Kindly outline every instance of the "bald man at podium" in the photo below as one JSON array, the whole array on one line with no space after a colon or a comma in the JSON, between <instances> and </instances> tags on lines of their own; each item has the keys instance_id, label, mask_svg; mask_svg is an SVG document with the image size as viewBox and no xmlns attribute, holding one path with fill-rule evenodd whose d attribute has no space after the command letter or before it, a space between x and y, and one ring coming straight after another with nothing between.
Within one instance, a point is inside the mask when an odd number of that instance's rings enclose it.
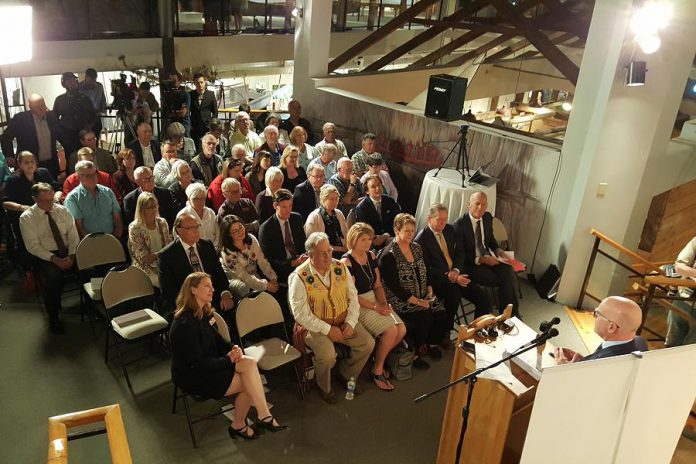
<instances>
[{"instance_id":1,"label":"bald man at podium","mask_svg":"<svg viewBox=\"0 0 696 464\"><path fill-rule=\"evenodd\" d=\"M647 342L641 337L635 335L641 324L642 314L640 307L632 300L617 296L611 296L604 299L593 312L594 320L594 331L604 340L594 353L584 356L567 348L555 348L554 357L558 364L562 364L599 359L628 354L635 351L648 351Z\"/></svg>"}]
</instances>

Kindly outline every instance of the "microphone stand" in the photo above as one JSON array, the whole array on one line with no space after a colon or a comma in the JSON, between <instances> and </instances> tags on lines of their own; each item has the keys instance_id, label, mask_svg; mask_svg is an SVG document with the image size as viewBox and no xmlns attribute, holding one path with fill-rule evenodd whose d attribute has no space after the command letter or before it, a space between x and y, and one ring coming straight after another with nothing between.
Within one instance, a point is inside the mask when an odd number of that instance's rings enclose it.
<instances>
[{"instance_id":1,"label":"microphone stand","mask_svg":"<svg viewBox=\"0 0 696 464\"><path fill-rule=\"evenodd\" d=\"M415 398L414 402L419 403L442 391L447 390L462 382L468 383L467 401L462 410L462 422L459 439L456 452L456 458L455 463L459 464L465 434L467 429L471 402L474 388L478 379L479 375L528 351L542 345L548 340L558 335L557 329L551 329L538 335L535 339L519 348L514 352L507 356L486 367L476 369L468 374L459 378L432 391Z\"/></svg>"}]
</instances>

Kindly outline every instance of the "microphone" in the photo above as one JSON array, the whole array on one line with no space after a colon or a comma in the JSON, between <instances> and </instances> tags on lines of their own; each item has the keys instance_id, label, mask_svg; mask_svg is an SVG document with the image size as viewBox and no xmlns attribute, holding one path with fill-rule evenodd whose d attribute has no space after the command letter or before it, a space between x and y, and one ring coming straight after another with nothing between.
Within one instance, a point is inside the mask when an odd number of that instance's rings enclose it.
<instances>
[{"instance_id":1,"label":"microphone","mask_svg":"<svg viewBox=\"0 0 696 464\"><path fill-rule=\"evenodd\" d=\"M559 331L555 328L551 328L545 335L546 335L546 339L549 339L555 337L559 335Z\"/></svg>"},{"instance_id":2,"label":"microphone","mask_svg":"<svg viewBox=\"0 0 696 464\"><path fill-rule=\"evenodd\" d=\"M548 332L551 327L560 323L560 319L561 318L555 317L549 321L544 321L540 323L539 330L542 332Z\"/></svg>"}]
</instances>

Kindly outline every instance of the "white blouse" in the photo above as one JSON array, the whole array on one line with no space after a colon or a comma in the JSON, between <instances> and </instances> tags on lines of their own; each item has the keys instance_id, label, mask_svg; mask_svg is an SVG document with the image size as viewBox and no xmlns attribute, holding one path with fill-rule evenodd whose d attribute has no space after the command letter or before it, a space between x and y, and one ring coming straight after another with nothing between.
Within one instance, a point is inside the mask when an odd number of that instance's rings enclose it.
<instances>
[{"instance_id":1,"label":"white blouse","mask_svg":"<svg viewBox=\"0 0 696 464\"><path fill-rule=\"evenodd\" d=\"M249 235L252 241L245 251L234 251L223 249L221 252L221 260L224 266L232 272L235 278L240 280L251 289L257 291L265 291L268 281L259 277L259 268L268 279L277 280L277 275L265 257L257 239L253 235Z\"/></svg>"},{"instance_id":2,"label":"white blouse","mask_svg":"<svg viewBox=\"0 0 696 464\"><path fill-rule=\"evenodd\" d=\"M200 237L202 239L210 240L216 248L220 247L218 243L219 239L219 231L216 216L212 209L204 207L203 217L199 216L190 204L187 204L183 209L178 212L177 217L185 213L193 214L196 218L198 216L201 222ZM175 239L178 236L175 228L173 229L172 234Z\"/></svg>"}]
</instances>

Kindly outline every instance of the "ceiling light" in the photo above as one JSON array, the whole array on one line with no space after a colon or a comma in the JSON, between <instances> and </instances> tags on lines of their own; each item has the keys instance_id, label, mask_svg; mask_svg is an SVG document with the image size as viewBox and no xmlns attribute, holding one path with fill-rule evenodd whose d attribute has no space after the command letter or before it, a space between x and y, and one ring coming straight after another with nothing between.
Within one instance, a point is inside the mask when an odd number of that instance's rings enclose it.
<instances>
[{"instance_id":1,"label":"ceiling light","mask_svg":"<svg viewBox=\"0 0 696 464\"><path fill-rule=\"evenodd\" d=\"M631 61L627 67L626 84L628 86L643 86L645 83L645 77L647 70L645 61Z\"/></svg>"},{"instance_id":2,"label":"ceiling light","mask_svg":"<svg viewBox=\"0 0 696 464\"><path fill-rule=\"evenodd\" d=\"M673 9L672 5L669 1L661 0L648 0L639 8L633 12L630 24L630 28L634 34L639 35L645 34L654 35L660 30L664 29L668 25L673 13Z\"/></svg>"},{"instance_id":3,"label":"ceiling light","mask_svg":"<svg viewBox=\"0 0 696 464\"><path fill-rule=\"evenodd\" d=\"M32 6L5 6L0 8L0 43L4 44L0 49L0 65L29 61L32 59Z\"/></svg>"},{"instance_id":4,"label":"ceiling light","mask_svg":"<svg viewBox=\"0 0 696 464\"><path fill-rule=\"evenodd\" d=\"M661 43L661 39L656 35L643 35L636 35L635 40L641 49L645 54L652 54L656 52L660 47Z\"/></svg>"},{"instance_id":5,"label":"ceiling light","mask_svg":"<svg viewBox=\"0 0 696 464\"><path fill-rule=\"evenodd\" d=\"M568 112L572 110L573 106L571 103L566 101L567 102L563 102L563 103L561 106L564 111Z\"/></svg>"}]
</instances>

